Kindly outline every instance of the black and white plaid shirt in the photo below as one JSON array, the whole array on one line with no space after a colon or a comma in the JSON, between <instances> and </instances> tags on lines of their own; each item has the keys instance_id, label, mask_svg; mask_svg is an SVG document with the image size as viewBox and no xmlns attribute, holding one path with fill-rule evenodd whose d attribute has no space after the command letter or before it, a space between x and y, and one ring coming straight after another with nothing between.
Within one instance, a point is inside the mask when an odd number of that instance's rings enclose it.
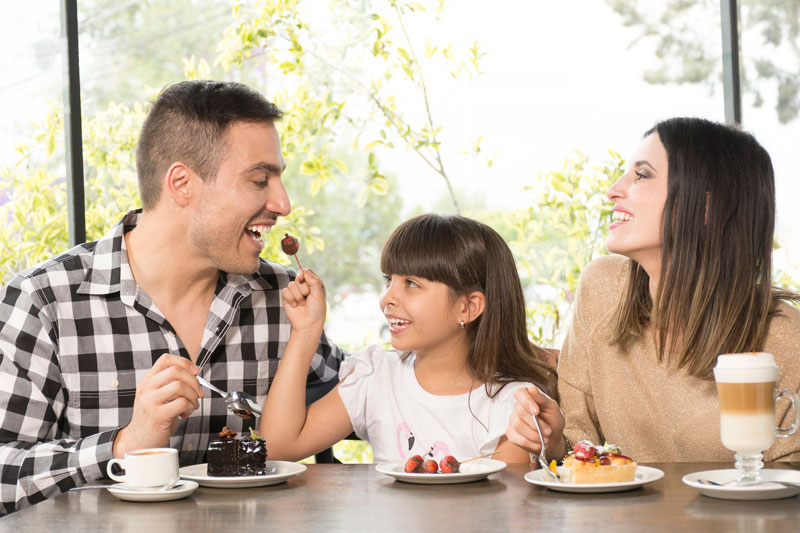
<instances>
[{"instance_id":1,"label":"black and white plaid shirt","mask_svg":"<svg viewBox=\"0 0 800 533\"><path fill-rule=\"evenodd\" d=\"M78 246L19 275L0 291L0 497L6 514L90 481L106 477L106 462L112 458L112 444L117 431L131 421L136 385L162 354L171 353L188 357L188 353L152 300L136 286L127 260L124 233L136 226L141 212L133 210L101 240ZM294 277L292 272L279 265L263 261L254 275L220 275L197 359L200 375L223 390L248 392L262 404L288 340L290 327L280 303L279 291ZM180 451L180 465L203 463L209 440L226 425L240 433L257 424L229 414L222 398L208 391L197 410L186 420L181 420L168 445ZM336 380L343 353L323 336L309 373L309 383Z\"/></svg>"}]
</instances>

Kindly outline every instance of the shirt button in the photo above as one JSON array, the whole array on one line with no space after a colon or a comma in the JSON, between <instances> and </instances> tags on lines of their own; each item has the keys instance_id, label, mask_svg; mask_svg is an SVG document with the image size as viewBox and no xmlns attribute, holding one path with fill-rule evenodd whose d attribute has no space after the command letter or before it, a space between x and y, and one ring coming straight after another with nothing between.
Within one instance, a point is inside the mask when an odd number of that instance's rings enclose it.
<instances>
[{"instance_id":1,"label":"shirt button","mask_svg":"<svg viewBox=\"0 0 800 533\"><path fill-rule=\"evenodd\" d=\"M187 451L192 451L193 447L194 446L190 443L188 443L186 447Z\"/></svg>"},{"instance_id":2,"label":"shirt button","mask_svg":"<svg viewBox=\"0 0 800 533\"><path fill-rule=\"evenodd\" d=\"M115 378L116 379L112 379L110 383L111 388L118 388L119 384L119 381Z\"/></svg>"}]
</instances>

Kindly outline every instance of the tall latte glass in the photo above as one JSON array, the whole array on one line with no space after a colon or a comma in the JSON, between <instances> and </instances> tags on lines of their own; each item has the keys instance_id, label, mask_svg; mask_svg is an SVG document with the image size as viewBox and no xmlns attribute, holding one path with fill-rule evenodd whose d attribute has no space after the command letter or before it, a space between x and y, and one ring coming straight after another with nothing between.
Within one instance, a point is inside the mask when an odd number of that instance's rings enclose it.
<instances>
[{"instance_id":1,"label":"tall latte glass","mask_svg":"<svg viewBox=\"0 0 800 533\"><path fill-rule=\"evenodd\" d=\"M719 398L721 439L724 446L735 453L735 466L740 472L737 481L746 483L760 480L759 470L763 467L763 451L772 446L777 437L787 437L795 433L798 425L798 397L793 390L776 391L778 368L771 353L747 353L719 355L714 371ZM793 403L794 422L787 428L775 428L775 407L777 400L785 396Z\"/></svg>"}]
</instances>

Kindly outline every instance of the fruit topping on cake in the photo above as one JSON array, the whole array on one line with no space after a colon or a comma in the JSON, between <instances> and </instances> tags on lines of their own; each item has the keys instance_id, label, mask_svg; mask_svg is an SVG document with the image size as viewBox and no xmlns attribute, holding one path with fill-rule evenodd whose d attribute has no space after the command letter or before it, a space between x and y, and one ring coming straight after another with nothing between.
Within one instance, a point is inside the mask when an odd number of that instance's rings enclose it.
<instances>
[{"instance_id":1,"label":"fruit topping on cake","mask_svg":"<svg viewBox=\"0 0 800 533\"><path fill-rule=\"evenodd\" d=\"M637 463L629 457L622 454L616 445L608 444L598 447L589 441L585 440L576 444L573 449L563 462L563 473L565 481L569 483L607 483L633 481L635 477Z\"/></svg>"}]
</instances>

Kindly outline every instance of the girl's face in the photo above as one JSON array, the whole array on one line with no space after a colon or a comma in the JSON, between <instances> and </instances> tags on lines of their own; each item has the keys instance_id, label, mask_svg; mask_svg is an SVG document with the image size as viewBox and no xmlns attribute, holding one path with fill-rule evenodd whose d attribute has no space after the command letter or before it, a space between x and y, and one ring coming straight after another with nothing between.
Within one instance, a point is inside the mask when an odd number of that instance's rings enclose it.
<instances>
[{"instance_id":1,"label":"girl's face","mask_svg":"<svg viewBox=\"0 0 800 533\"><path fill-rule=\"evenodd\" d=\"M460 321L464 318L461 311L465 309L465 297L453 299L447 285L415 276L394 274L385 276L386 284L379 302L389 324L392 346L399 351L415 351L418 355L452 349L465 340L464 329L460 329Z\"/></svg>"},{"instance_id":2,"label":"girl's face","mask_svg":"<svg viewBox=\"0 0 800 533\"><path fill-rule=\"evenodd\" d=\"M661 260L662 230L662 215L667 196L668 176L668 155L657 133L657 131L645 138L634 153L626 172L607 192L607 196L615 205L613 209L613 220L606 243L608 250L628 257L639 263L652 276L660 270Z\"/></svg>"}]
</instances>

